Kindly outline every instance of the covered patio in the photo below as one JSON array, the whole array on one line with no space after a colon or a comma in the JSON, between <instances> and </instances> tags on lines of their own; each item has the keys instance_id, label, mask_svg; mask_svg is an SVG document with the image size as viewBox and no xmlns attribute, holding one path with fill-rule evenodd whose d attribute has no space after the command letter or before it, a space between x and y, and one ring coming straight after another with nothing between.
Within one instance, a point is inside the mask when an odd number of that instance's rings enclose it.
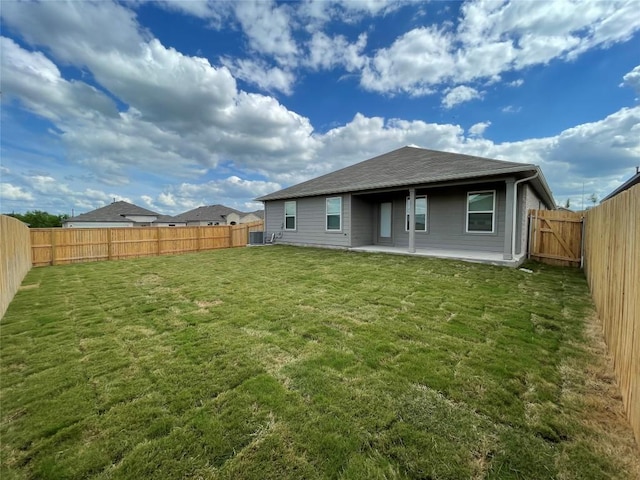
<instances>
[{"instance_id":1,"label":"covered patio","mask_svg":"<svg viewBox=\"0 0 640 480\"><path fill-rule=\"evenodd\" d=\"M526 258L525 254L518 255L511 259L504 259L502 253L490 252L471 251L448 249L424 248L416 248L414 252L410 252L407 247L374 245L367 245L365 246L355 247L349 248L350 251L376 253L383 253L400 255L430 257L449 259L503 266L516 267L520 266Z\"/></svg>"}]
</instances>

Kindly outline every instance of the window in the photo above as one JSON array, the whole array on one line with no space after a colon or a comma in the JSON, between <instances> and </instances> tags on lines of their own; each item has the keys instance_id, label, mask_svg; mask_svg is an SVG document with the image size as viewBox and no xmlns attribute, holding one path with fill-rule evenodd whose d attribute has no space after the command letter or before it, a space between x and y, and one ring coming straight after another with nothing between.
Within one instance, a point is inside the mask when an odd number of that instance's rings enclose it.
<instances>
[{"instance_id":1,"label":"window","mask_svg":"<svg viewBox=\"0 0 640 480\"><path fill-rule=\"evenodd\" d=\"M296 230L296 201L288 201L284 203L285 211L285 230Z\"/></svg>"},{"instance_id":2,"label":"window","mask_svg":"<svg viewBox=\"0 0 640 480\"><path fill-rule=\"evenodd\" d=\"M427 232L427 200L426 196L417 196L415 199L415 232ZM410 206L410 197L407 197L406 204L406 215L405 228L408 232L410 224L409 222Z\"/></svg>"},{"instance_id":3,"label":"window","mask_svg":"<svg viewBox=\"0 0 640 480\"><path fill-rule=\"evenodd\" d=\"M495 211L495 191L484 191L482 192L469 192L467 199L467 227L466 231L472 233L494 233Z\"/></svg>"},{"instance_id":4,"label":"window","mask_svg":"<svg viewBox=\"0 0 640 480\"><path fill-rule=\"evenodd\" d=\"M341 197L326 198L326 230L341 230L341 221L342 201Z\"/></svg>"}]
</instances>

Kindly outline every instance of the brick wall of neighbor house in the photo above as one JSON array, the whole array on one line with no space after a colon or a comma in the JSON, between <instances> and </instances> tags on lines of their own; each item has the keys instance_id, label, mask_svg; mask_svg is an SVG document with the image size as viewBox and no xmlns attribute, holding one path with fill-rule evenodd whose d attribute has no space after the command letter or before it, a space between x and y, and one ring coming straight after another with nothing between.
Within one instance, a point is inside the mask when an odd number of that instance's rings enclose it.
<instances>
[{"instance_id":1,"label":"brick wall of neighbor house","mask_svg":"<svg viewBox=\"0 0 640 480\"><path fill-rule=\"evenodd\" d=\"M260 221L263 219L252 213L249 213L241 218L239 222L239 223L243 224L244 223L251 223Z\"/></svg>"},{"instance_id":2,"label":"brick wall of neighbor house","mask_svg":"<svg viewBox=\"0 0 640 480\"><path fill-rule=\"evenodd\" d=\"M374 204L367 202L357 195L351 195L351 246L355 247L374 244L374 229L376 228L375 215L377 211Z\"/></svg>"},{"instance_id":3,"label":"brick wall of neighbor house","mask_svg":"<svg viewBox=\"0 0 640 480\"><path fill-rule=\"evenodd\" d=\"M326 218L326 199L334 195L302 198L295 199L297 203L296 231L289 231L284 229L284 200L267 201L265 205L266 217L266 224L265 229L267 236L276 233L276 243L342 247L348 247L350 240L349 230L350 220L350 194L336 195L342 197L342 231L327 231L325 226Z\"/></svg>"},{"instance_id":4,"label":"brick wall of neighbor house","mask_svg":"<svg viewBox=\"0 0 640 480\"><path fill-rule=\"evenodd\" d=\"M435 189L417 189L416 196L427 194L427 233L416 232L416 248L433 248L481 251L501 253L504 249L505 213L505 186L502 182L497 184L488 184L458 187L451 187ZM495 232L490 234L472 234L466 233L466 224L467 192L482 190L496 190L496 207ZM405 229L406 195L394 198L393 205L393 245L398 246L408 246L408 233Z\"/></svg>"}]
</instances>

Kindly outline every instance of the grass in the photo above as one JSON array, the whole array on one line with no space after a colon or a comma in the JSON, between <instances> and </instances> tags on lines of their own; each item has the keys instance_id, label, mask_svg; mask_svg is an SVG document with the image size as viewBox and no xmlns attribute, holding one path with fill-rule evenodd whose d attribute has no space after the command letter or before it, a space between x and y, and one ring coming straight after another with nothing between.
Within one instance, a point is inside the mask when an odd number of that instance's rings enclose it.
<instances>
[{"instance_id":1,"label":"grass","mask_svg":"<svg viewBox=\"0 0 640 480\"><path fill-rule=\"evenodd\" d=\"M285 247L222 250L199 254L32 269L1 322L1 478L53 478L372 479L411 478L434 479L491 478L567 479L630 478L640 475L640 461L598 336L585 279L579 271L532 264L535 273L442 260Z\"/></svg>"}]
</instances>

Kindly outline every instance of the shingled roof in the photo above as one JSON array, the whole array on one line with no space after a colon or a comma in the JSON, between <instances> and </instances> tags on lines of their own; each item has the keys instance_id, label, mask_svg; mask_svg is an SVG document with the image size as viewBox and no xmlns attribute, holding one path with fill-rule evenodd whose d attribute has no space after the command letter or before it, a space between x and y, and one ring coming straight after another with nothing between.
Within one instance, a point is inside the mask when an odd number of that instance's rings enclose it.
<instances>
[{"instance_id":1,"label":"shingled roof","mask_svg":"<svg viewBox=\"0 0 640 480\"><path fill-rule=\"evenodd\" d=\"M407 146L319 177L255 199L263 201L372 190L415 185L419 185L509 174L540 172L536 165L504 161L448 152L438 151ZM547 201L553 206L553 199L549 189L540 173L539 189Z\"/></svg>"},{"instance_id":2,"label":"shingled roof","mask_svg":"<svg viewBox=\"0 0 640 480\"><path fill-rule=\"evenodd\" d=\"M65 220L65 222L119 222L128 221L125 216L129 215L140 216L154 216L159 217L158 213L152 211L124 201L117 201L106 206Z\"/></svg>"},{"instance_id":3,"label":"shingled roof","mask_svg":"<svg viewBox=\"0 0 640 480\"><path fill-rule=\"evenodd\" d=\"M613 191L601 200L601 203L611 198L628 189L629 189L635 185L640 183L640 172L637 168L636 174Z\"/></svg>"},{"instance_id":4,"label":"shingled roof","mask_svg":"<svg viewBox=\"0 0 640 480\"><path fill-rule=\"evenodd\" d=\"M246 213L218 204L219 205L201 206L173 217L175 221L182 222L198 221L217 222L221 223L226 222L225 217L231 213L235 213L242 217L247 214Z\"/></svg>"}]
</instances>

